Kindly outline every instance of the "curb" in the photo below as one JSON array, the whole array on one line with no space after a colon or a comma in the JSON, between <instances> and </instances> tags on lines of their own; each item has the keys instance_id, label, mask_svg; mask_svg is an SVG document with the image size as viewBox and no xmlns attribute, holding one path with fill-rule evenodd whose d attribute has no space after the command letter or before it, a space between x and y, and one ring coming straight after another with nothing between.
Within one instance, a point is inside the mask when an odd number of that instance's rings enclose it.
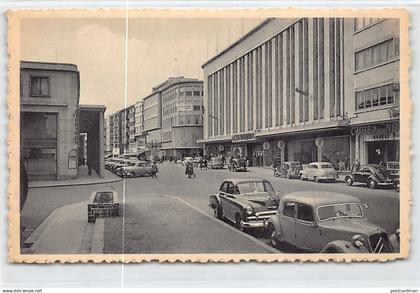
<instances>
[{"instance_id":1,"label":"curb","mask_svg":"<svg viewBox=\"0 0 420 293\"><path fill-rule=\"evenodd\" d=\"M23 254L25 250L30 250L33 244L36 243L39 238L52 221L57 217L59 210L63 207L59 207L59 208L54 209L41 223L25 241L22 248L22 252Z\"/></svg>"},{"instance_id":2,"label":"curb","mask_svg":"<svg viewBox=\"0 0 420 293\"><path fill-rule=\"evenodd\" d=\"M104 234L105 222L105 218L97 218L95 222L95 223L92 240L90 253L93 254L103 254L104 252Z\"/></svg>"},{"instance_id":3,"label":"curb","mask_svg":"<svg viewBox=\"0 0 420 293\"><path fill-rule=\"evenodd\" d=\"M61 182L46 184L33 185L30 183L28 184L28 188L36 188L55 187L74 186L93 185L103 184L112 183L118 182L124 180L121 178L114 178L116 179L102 180L83 182L64 182L66 181Z\"/></svg>"}]
</instances>

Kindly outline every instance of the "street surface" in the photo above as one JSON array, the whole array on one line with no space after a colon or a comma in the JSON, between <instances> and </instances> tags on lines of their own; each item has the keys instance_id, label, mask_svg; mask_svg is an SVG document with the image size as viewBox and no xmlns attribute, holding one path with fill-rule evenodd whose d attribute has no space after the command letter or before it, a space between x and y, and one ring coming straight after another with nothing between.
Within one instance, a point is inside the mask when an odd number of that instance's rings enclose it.
<instances>
[{"instance_id":1,"label":"street surface","mask_svg":"<svg viewBox=\"0 0 420 293\"><path fill-rule=\"evenodd\" d=\"M223 242L229 248L229 242L226 238L213 237L212 229L228 229L225 223L220 222L220 227L215 228L215 223L195 214L192 207L175 205L172 198L158 196L163 195L170 195L188 203L192 206L213 217L213 212L208 206L208 198L210 194L217 192L223 180L229 178L264 178L269 180L276 190L280 191L280 197L288 193L303 190L331 191L353 195L369 206L365 212L368 220L382 227L389 233L393 233L399 226L399 193L389 188L384 188L372 190L363 185L347 187L344 182L328 183L319 183L297 180L274 177L271 169L261 168L252 168L247 172L230 172L226 169L220 170L201 170L195 167L196 179L188 179L184 173L184 166L171 163L160 164L158 178L142 177L125 179L125 208L124 247L126 253L155 252L194 252L194 247L210 248L207 252L227 252L226 246L215 251L211 244ZM110 218L106 220L105 239L105 253L121 253L122 223L121 219ZM264 243L268 243L263 234L258 232L252 232L250 236L257 238ZM300 252L293 247L280 247L283 252ZM227 231L226 233L234 234L243 233L239 231ZM209 244L197 247L197 242ZM177 219L176 223L167 219ZM236 248L241 253L242 248ZM254 251L250 247L248 252Z\"/></svg>"},{"instance_id":2,"label":"street surface","mask_svg":"<svg viewBox=\"0 0 420 293\"><path fill-rule=\"evenodd\" d=\"M21 213L21 223L26 229L24 236L28 236L37 227L56 209L60 207L89 200L91 191L116 189L123 207L119 217L105 218L104 239L104 253L271 253L275 250L267 245L269 242L262 232L255 231L248 234L239 231L230 223L216 219L208 205L208 196L217 192L224 179L231 178L264 178L269 180L282 196L288 193L303 190L330 191L353 195L369 206L365 213L368 220L382 227L391 235L399 225L399 193L389 188L373 190L362 185L346 186L343 182L329 183L319 183L274 177L271 169L261 168L252 168L247 172L230 172L226 169L220 170L201 170L195 167L196 179L188 179L184 173L184 166L171 163L158 164L159 171L157 180L149 177L128 178L120 182L94 185L39 188L31 188L24 208ZM283 245L278 252L301 252L296 248ZM48 242L36 246L42 252L42 245L49 246ZM83 239L89 238L84 234Z\"/></svg>"}]
</instances>

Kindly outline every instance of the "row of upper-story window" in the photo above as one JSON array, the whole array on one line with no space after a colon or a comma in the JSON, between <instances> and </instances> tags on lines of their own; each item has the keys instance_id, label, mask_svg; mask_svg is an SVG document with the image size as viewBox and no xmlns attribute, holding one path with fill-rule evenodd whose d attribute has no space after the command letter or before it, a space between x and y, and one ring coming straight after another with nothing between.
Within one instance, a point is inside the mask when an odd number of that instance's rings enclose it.
<instances>
[{"instance_id":1,"label":"row of upper-story window","mask_svg":"<svg viewBox=\"0 0 420 293\"><path fill-rule=\"evenodd\" d=\"M393 37L375 44L366 48L364 48L355 52L355 72L365 69L380 65L399 58L400 50L399 41L400 43L399 37Z\"/></svg>"},{"instance_id":2,"label":"row of upper-story window","mask_svg":"<svg viewBox=\"0 0 420 293\"><path fill-rule=\"evenodd\" d=\"M198 87L190 86L187 86L183 87L176 87L169 91L164 93L162 96L162 100L163 102L172 100L173 99L178 96L194 96L198 97L199 96L203 96L203 93L202 86Z\"/></svg>"},{"instance_id":3,"label":"row of upper-story window","mask_svg":"<svg viewBox=\"0 0 420 293\"><path fill-rule=\"evenodd\" d=\"M375 108L382 107L390 105L399 105L399 95L400 97L399 85L395 83L387 83L382 85L360 90L355 91L356 107L355 111L362 111L365 109Z\"/></svg>"},{"instance_id":4,"label":"row of upper-story window","mask_svg":"<svg viewBox=\"0 0 420 293\"><path fill-rule=\"evenodd\" d=\"M169 115L174 114L178 111L177 110L180 112L199 111L201 110L201 105L178 105L178 108L176 103L172 103L162 107L162 115L165 116ZM184 107L181 111L180 107Z\"/></svg>"},{"instance_id":5,"label":"row of upper-story window","mask_svg":"<svg viewBox=\"0 0 420 293\"><path fill-rule=\"evenodd\" d=\"M354 31L357 32L363 29L378 23L386 19L382 18L356 18L354 21Z\"/></svg>"},{"instance_id":6,"label":"row of upper-story window","mask_svg":"<svg viewBox=\"0 0 420 293\"><path fill-rule=\"evenodd\" d=\"M166 128L174 126L187 125L202 125L202 123L203 119L201 115L181 115L181 116L166 118L168 119L163 119L162 124L162 128Z\"/></svg>"}]
</instances>

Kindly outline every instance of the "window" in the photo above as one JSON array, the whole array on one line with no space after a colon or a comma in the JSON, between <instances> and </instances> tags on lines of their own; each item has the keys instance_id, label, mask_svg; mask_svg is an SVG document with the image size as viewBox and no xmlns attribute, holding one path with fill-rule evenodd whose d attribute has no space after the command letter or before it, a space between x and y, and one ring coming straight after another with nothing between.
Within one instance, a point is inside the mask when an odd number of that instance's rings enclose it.
<instances>
[{"instance_id":1,"label":"window","mask_svg":"<svg viewBox=\"0 0 420 293\"><path fill-rule=\"evenodd\" d=\"M392 38L385 41L365 49L360 50L355 53L355 69L356 71L360 70L386 62L392 60L397 56L399 56L399 38Z\"/></svg>"},{"instance_id":2,"label":"window","mask_svg":"<svg viewBox=\"0 0 420 293\"><path fill-rule=\"evenodd\" d=\"M200 91L194 91L194 96L200 96Z\"/></svg>"},{"instance_id":3,"label":"window","mask_svg":"<svg viewBox=\"0 0 420 293\"><path fill-rule=\"evenodd\" d=\"M389 105L398 102L399 90L392 84L389 84L381 86L355 92L356 106L356 110L366 109L374 107Z\"/></svg>"},{"instance_id":4,"label":"window","mask_svg":"<svg viewBox=\"0 0 420 293\"><path fill-rule=\"evenodd\" d=\"M193 110L200 110L200 106L198 105L194 105L193 108Z\"/></svg>"},{"instance_id":5,"label":"window","mask_svg":"<svg viewBox=\"0 0 420 293\"><path fill-rule=\"evenodd\" d=\"M186 91L186 96L192 96L192 91Z\"/></svg>"},{"instance_id":6,"label":"window","mask_svg":"<svg viewBox=\"0 0 420 293\"><path fill-rule=\"evenodd\" d=\"M222 192L227 192L228 187L228 183L230 182L224 182L221 187L220 190Z\"/></svg>"},{"instance_id":7,"label":"window","mask_svg":"<svg viewBox=\"0 0 420 293\"><path fill-rule=\"evenodd\" d=\"M356 18L354 22L354 30L357 31L358 31L364 28L372 25L381 21L383 19L381 18Z\"/></svg>"},{"instance_id":8,"label":"window","mask_svg":"<svg viewBox=\"0 0 420 293\"><path fill-rule=\"evenodd\" d=\"M295 203L293 202L286 202L284 203L283 214L285 217L294 218Z\"/></svg>"},{"instance_id":9,"label":"window","mask_svg":"<svg viewBox=\"0 0 420 293\"><path fill-rule=\"evenodd\" d=\"M49 97L49 78L47 77L36 77L32 76L31 79L30 95L32 96L36 96Z\"/></svg>"},{"instance_id":10,"label":"window","mask_svg":"<svg viewBox=\"0 0 420 293\"><path fill-rule=\"evenodd\" d=\"M226 192L230 194L234 194L234 187L233 183L229 182L228 181L228 185L226 191Z\"/></svg>"},{"instance_id":11,"label":"window","mask_svg":"<svg viewBox=\"0 0 420 293\"><path fill-rule=\"evenodd\" d=\"M303 204L298 204L297 211L297 219L300 220L309 222L313 222L314 220L313 212L311 206Z\"/></svg>"}]
</instances>

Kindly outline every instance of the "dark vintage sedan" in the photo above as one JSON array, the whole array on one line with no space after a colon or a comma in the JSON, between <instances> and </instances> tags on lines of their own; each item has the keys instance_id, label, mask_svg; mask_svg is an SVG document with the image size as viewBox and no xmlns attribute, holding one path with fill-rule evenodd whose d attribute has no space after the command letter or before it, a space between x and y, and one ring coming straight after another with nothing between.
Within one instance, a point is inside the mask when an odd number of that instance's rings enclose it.
<instances>
[{"instance_id":1,"label":"dark vintage sedan","mask_svg":"<svg viewBox=\"0 0 420 293\"><path fill-rule=\"evenodd\" d=\"M245 158L243 157L237 157L239 158L234 158L229 161L228 166L228 170L231 171L235 172L242 171L246 171L247 169L247 163Z\"/></svg>"},{"instance_id":2,"label":"dark vintage sedan","mask_svg":"<svg viewBox=\"0 0 420 293\"><path fill-rule=\"evenodd\" d=\"M277 213L267 223L267 232L273 246L278 246L282 243L286 242L307 251L329 253L393 253L394 249L390 239L384 229L370 222L365 218L363 208L359 200L353 196L332 192L301 191L285 195L282 199Z\"/></svg>"},{"instance_id":3,"label":"dark vintage sedan","mask_svg":"<svg viewBox=\"0 0 420 293\"><path fill-rule=\"evenodd\" d=\"M220 219L225 218L234 223L238 229L244 230L252 228L265 228L265 223L271 216L275 214L279 203L279 198L269 181L262 179L228 179L223 182L218 193L209 196L210 205L213 210L216 217Z\"/></svg>"},{"instance_id":4,"label":"dark vintage sedan","mask_svg":"<svg viewBox=\"0 0 420 293\"><path fill-rule=\"evenodd\" d=\"M351 174L346 175L345 180L346 183L349 187L355 183L361 183L365 184L370 188L374 189L381 185L394 185L394 179L384 166L379 165L375 164L369 164L367 165L363 165L357 168L356 165L352 170Z\"/></svg>"},{"instance_id":5,"label":"dark vintage sedan","mask_svg":"<svg viewBox=\"0 0 420 293\"><path fill-rule=\"evenodd\" d=\"M284 177L289 179L292 178L300 178L300 171L303 169L301 163L297 161L293 161L289 162L283 162L285 163L279 165L275 168L274 169L274 176L277 177Z\"/></svg>"}]
</instances>

